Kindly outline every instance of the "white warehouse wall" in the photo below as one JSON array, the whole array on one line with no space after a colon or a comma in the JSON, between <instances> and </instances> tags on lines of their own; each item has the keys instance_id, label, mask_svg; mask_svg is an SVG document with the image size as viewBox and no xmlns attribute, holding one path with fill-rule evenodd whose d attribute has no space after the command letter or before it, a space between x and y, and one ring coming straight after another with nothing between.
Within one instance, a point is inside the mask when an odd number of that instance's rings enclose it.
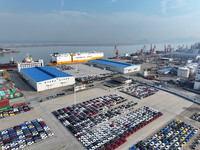
<instances>
[{"instance_id":1,"label":"white warehouse wall","mask_svg":"<svg viewBox=\"0 0 200 150\"><path fill-rule=\"evenodd\" d=\"M50 89L56 88L64 86L71 85L75 84L75 78L73 76L65 77L54 78L52 79L39 82L37 82L34 80L21 70L21 72L20 73L23 78L38 92L43 91Z\"/></svg>"},{"instance_id":2,"label":"white warehouse wall","mask_svg":"<svg viewBox=\"0 0 200 150\"><path fill-rule=\"evenodd\" d=\"M24 74L23 70L21 70L20 75L33 87L36 91L37 89L37 83L29 76L25 73Z\"/></svg>"},{"instance_id":3,"label":"white warehouse wall","mask_svg":"<svg viewBox=\"0 0 200 150\"><path fill-rule=\"evenodd\" d=\"M38 92L46 90L60 87L64 86L71 85L75 84L75 78L73 77L63 77L61 78L55 78L50 80L40 81L42 82L37 82L37 90Z\"/></svg>"},{"instance_id":4,"label":"white warehouse wall","mask_svg":"<svg viewBox=\"0 0 200 150\"><path fill-rule=\"evenodd\" d=\"M125 74L129 73L138 72L140 71L141 67L140 65L135 65L124 68L120 67L111 66L103 64L90 61L89 60L88 64L94 66L94 67L98 67L103 69L110 70L116 72L122 73Z\"/></svg>"}]
</instances>

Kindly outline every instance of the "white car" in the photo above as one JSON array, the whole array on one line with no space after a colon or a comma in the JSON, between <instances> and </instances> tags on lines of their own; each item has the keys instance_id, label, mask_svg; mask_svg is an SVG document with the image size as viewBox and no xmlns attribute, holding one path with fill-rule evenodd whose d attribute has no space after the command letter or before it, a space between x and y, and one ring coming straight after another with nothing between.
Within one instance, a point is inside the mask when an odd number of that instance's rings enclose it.
<instances>
[{"instance_id":1,"label":"white car","mask_svg":"<svg viewBox=\"0 0 200 150\"><path fill-rule=\"evenodd\" d=\"M42 122L44 120L42 118L38 118L37 120L38 122Z\"/></svg>"}]
</instances>

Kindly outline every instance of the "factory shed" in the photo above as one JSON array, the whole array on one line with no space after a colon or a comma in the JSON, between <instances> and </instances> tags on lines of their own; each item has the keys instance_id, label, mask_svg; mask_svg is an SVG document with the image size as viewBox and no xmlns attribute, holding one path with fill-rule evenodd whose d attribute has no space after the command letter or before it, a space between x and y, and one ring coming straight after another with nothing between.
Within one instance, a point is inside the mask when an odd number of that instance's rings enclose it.
<instances>
[{"instance_id":1,"label":"factory shed","mask_svg":"<svg viewBox=\"0 0 200 150\"><path fill-rule=\"evenodd\" d=\"M132 82L132 80L128 78L122 76L118 76L120 77L111 78L112 81L117 82L121 84L128 84Z\"/></svg>"},{"instance_id":2,"label":"factory shed","mask_svg":"<svg viewBox=\"0 0 200 150\"><path fill-rule=\"evenodd\" d=\"M106 70L110 70L112 71L121 73L126 74L135 72L139 72L141 67L140 65L133 64L121 62L111 60L101 59L96 59L88 61L88 64L91 66L98 67Z\"/></svg>"},{"instance_id":3,"label":"factory shed","mask_svg":"<svg viewBox=\"0 0 200 150\"><path fill-rule=\"evenodd\" d=\"M61 71L49 66L44 66L46 67L35 67L23 69L22 68L20 73L23 78L35 89L37 90L37 92L43 91L46 90L60 87L69 85L73 85L75 82L75 78L71 75Z\"/></svg>"},{"instance_id":4,"label":"factory shed","mask_svg":"<svg viewBox=\"0 0 200 150\"><path fill-rule=\"evenodd\" d=\"M171 68L167 68L159 70L158 71L159 74L167 74L173 69L175 68L173 67L169 67Z\"/></svg>"},{"instance_id":5,"label":"factory shed","mask_svg":"<svg viewBox=\"0 0 200 150\"><path fill-rule=\"evenodd\" d=\"M163 58L165 57L159 59L162 61L170 62L173 61L173 58Z\"/></svg>"}]
</instances>

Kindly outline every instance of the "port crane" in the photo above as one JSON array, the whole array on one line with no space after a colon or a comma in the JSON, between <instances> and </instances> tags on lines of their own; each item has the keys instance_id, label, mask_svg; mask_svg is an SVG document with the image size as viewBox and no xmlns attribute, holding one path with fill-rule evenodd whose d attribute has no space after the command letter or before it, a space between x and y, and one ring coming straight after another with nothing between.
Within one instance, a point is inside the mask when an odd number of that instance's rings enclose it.
<instances>
[{"instance_id":1,"label":"port crane","mask_svg":"<svg viewBox=\"0 0 200 150\"><path fill-rule=\"evenodd\" d=\"M115 44L115 49L116 57L114 58L118 59L119 57L119 50L118 50L116 45Z\"/></svg>"},{"instance_id":2,"label":"port crane","mask_svg":"<svg viewBox=\"0 0 200 150\"><path fill-rule=\"evenodd\" d=\"M152 49L152 45L151 43L150 54L151 55L155 55L155 52L156 46L155 44L153 48Z\"/></svg>"},{"instance_id":3,"label":"port crane","mask_svg":"<svg viewBox=\"0 0 200 150\"><path fill-rule=\"evenodd\" d=\"M164 47L165 54L170 53L172 52L172 48L171 45L166 46L165 44Z\"/></svg>"},{"instance_id":4,"label":"port crane","mask_svg":"<svg viewBox=\"0 0 200 150\"><path fill-rule=\"evenodd\" d=\"M144 52L146 49L146 45L144 45L142 49L140 51L140 55L143 56Z\"/></svg>"}]
</instances>

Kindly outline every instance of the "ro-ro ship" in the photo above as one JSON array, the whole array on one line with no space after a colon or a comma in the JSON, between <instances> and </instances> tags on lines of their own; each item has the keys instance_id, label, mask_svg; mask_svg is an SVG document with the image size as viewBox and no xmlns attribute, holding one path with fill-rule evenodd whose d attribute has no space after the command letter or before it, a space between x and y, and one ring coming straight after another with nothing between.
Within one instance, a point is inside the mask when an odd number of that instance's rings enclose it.
<instances>
[{"instance_id":1,"label":"ro-ro ship","mask_svg":"<svg viewBox=\"0 0 200 150\"><path fill-rule=\"evenodd\" d=\"M104 57L104 53L102 52L80 52L75 53L61 53L63 54L55 53L51 54L51 57L50 64L58 64L73 63L86 62L90 60L96 59L100 59Z\"/></svg>"}]
</instances>

